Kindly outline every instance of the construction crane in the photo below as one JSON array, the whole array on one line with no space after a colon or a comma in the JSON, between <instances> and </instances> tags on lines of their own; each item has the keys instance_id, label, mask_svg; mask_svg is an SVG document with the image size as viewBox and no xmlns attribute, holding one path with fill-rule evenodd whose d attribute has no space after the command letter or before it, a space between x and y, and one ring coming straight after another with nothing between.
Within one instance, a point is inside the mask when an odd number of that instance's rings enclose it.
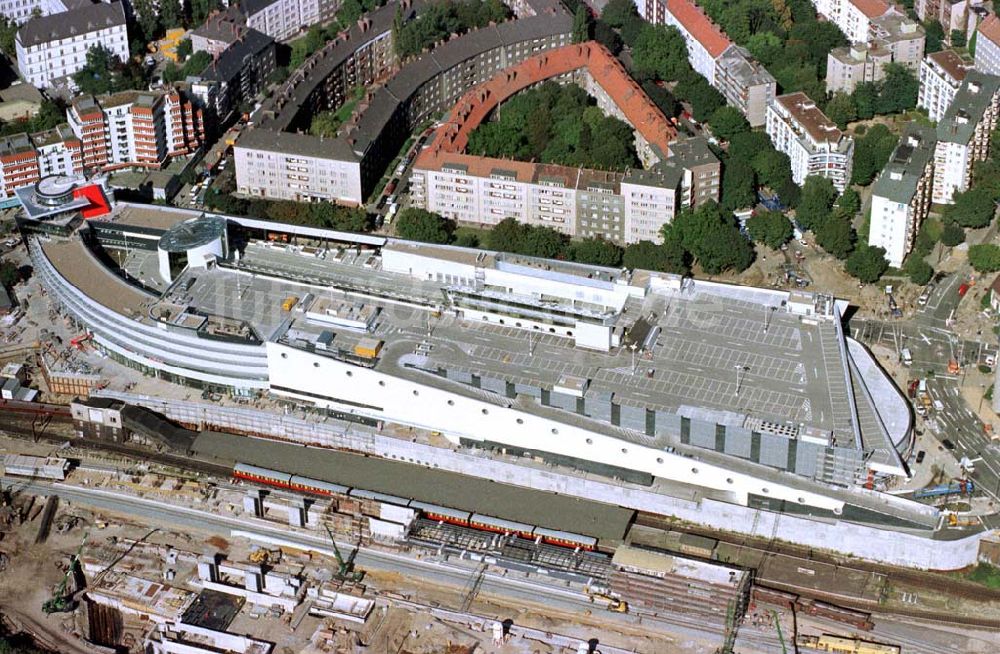
<instances>
[{"instance_id":1,"label":"construction crane","mask_svg":"<svg viewBox=\"0 0 1000 654\"><path fill-rule=\"evenodd\" d=\"M74 610L76 607L76 602L72 593L67 593L67 587L71 576L75 573L78 568L81 554L86 543L89 532L86 532L76 552L71 558L65 574L59 586L54 595L43 603L42 608L43 612L47 614L67 612Z\"/></svg>"},{"instance_id":2,"label":"construction crane","mask_svg":"<svg viewBox=\"0 0 1000 654\"><path fill-rule=\"evenodd\" d=\"M335 578L343 582L360 582L364 576L364 572L360 571L354 571L354 560L360 546L356 546L347 559L343 558L335 539L328 525L323 524L331 540L336 561L338 565L338 569L334 574Z\"/></svg>"}]
</instances>

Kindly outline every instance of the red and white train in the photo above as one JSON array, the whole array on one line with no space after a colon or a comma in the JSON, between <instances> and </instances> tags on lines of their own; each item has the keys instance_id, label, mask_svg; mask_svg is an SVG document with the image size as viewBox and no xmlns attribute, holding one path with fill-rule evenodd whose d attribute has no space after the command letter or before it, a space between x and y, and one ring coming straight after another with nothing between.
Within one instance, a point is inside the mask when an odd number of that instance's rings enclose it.
<instances>
[{"instance_id":1,"label":"red and white train","mask_svg":"<svg viewBox=\"0 0 1000 654\"><path fill-rule=\"evenodd\" d=\"M407 507L417 510L421 516L431 520L479 530L505 534L514 534L525 539L583 551L592 551L596 549L597 539L584 535L549 529L532 525L450 508L392 495L340 485L238 462L233 469L233 477L239 479L298 492L324 496L339 495L374 500L393 505Z\"/></svg>"}]
</instances>

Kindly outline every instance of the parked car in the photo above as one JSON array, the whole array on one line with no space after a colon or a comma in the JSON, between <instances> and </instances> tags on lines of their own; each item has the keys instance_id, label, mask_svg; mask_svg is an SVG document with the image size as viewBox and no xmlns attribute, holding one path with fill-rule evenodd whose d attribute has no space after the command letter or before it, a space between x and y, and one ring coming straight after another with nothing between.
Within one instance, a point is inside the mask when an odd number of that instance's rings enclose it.
<instances>
[{"instance_id":1,"label":"parked car","mask_svg":"<svg viewBox=\"0 0 1000 654\"><path fill-rule=\"evenodd\" d=\"M950 450L954 450L955 446L953 442L948 439L944 439L943 441L942 439L942 444L946 449Z\"/></svg>"},{"instance_id":2,"label":"parked car","mask_svg":"<svg viewBox=\"0 0 1000 654\"><path fill-rule=\"evenodd\" d=\"M921 464L925 458L926 452L922 450L918 452L918 453L915 460L917 464Z\"/></svg>"}]
</instances>

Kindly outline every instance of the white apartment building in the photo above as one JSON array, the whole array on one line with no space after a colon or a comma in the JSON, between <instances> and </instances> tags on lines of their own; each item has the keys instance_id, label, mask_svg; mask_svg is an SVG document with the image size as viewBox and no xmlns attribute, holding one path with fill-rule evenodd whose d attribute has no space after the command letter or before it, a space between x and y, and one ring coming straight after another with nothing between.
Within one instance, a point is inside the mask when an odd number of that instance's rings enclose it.
<instances>
[{"instance_id":1,"label":"white apartment building","mask_svg":"<svg viewBox=\"0 0 1000 654\"><path fill-rule=\"evenodd\" d=\"M890 6L883 0L811 0L817 12L838 26L841 30L852 43L867 43L872 34L872 21L884 15L890 11Z\"/></svg>"},{"instance_id":2,"label":"white apartment building","mask_svg":"<svg viewBox=\"0 0 1000 654\"><path fill-rule=\"evenodd\" d=\"M992 14L978 25L975 47L975 68L980 72L992 75L1000 75L1000 17Z\"/></svg>"},{"instance_id":3,"label":"white apartment building","mask_svg":"<svg viewBox=\"0 0 1000 654\"><path fill-rule=\"evenodd\" d=\"M73 82L67 78L85 66L87 53L93 47L102 46L123 61L129 57L129 48L126 17L121 2L90 4L59 14L31 19L20 28L16 36L16 49L18 68L23 78L38 88L45 88L66 80L71 87Z\"/></svg>"},{"instance_id":4,"label":"white apartment building","mask_svg":"<svg viewBox=\"0 0 1000 654\"><path fill-rule=\"evenodd\" d=\"M340 139L322 139L296 133L256 129L244 131L234 148L234 159L238 192L248 196L305 202L328 201L359 206L364 202L361 185L361 166L357 155Z\"/></svg>"},{"instance_id":5,"label":"white apartment building","mask_svg":"<svg viewBox=\"0 0 1000 654\"><path fill-rule=\"evenodd\" d=\"M884 77L884 67L890 63L900 64L917 74L923 55L925 43L925 32L919 24L899 14L890 13L870 21L870 35L866 42L833 49L828 55L827 66L827 91L851 93L859 83L881 81Z\"/></svg>"},{"instance_id":6,"label":"white apartment building","mask_svg":"<svg viewBox=\"0 0 1000 654\"><path fill-rule=\"evenodd\" d=\"M245 18L247 27L258 30L278 41L289 39L308 27L331 19L341 4L332 0L245 0L236 8Z\"/></svg>"},{"instance_id":7,"label":"white apartment building","mask_svg":"<svg viewBox=\"0 0 1000 654\"><path fill-rule=\"evenodd\" d=\"M869 243L885 249L887 259L892 266L901 267L906 256L910 251L921 223L928 214L931 203L936 135L934 129L910 122L892 154L890 159L873 186Z\"/></svg>"},{"instance_id":8,"label":"white apartment building","mask_svg":"<svg viewBox=\"0 0 1000 654\"><path fill-rule=\"evenodd\" d=\"M921 64L919 76L920 85L918 97L918 107L927 109L929 119L936 122L940 121L951 104L968 71L973 68L973 62L961 56L954 50L945 50L928 54Z\"/></svg>"},{"instance_id":9,"label":"white apartment building","mask_svg":"<svg viewBox=\"0 0 1000 654\"><path fill-rule=\"evenodd\" d=\"M807 177L813 175L823 176L831 180L838 192L843 192L851 177L854 142L831 122L809 97L800 92L780 96L768 107L766 126L766 131L777 149L789 156L794 181L801 186Z\"/></svg>"},{"instance_id":10,"label":"white apartment building","mask_svg":"<svg viewBox=\"0 0 1000 654\"><path fill-rule=\"evenodd\" d=\"M0 198L10 198L16 189L36 183L45 176L56 174L71 175L81 172L80 142L67 126L63 124L45 132L30 134L23 133L0 138Z\"/></svg>"},{"instance_id":11,"label":"white apartment building","mask_svg":"<svg viewBox=\"0 0 1000 654\"><path fill-rule=\"evenodd\" d=\"M18 24L22 24L33 16L36 12L42 16L52 15L66 11L80 3L70 0L0 0L0 15L1 15Z\"/></svg>"},{"instance_id":12,"label":"white apartment building","mask_svg":"<svg viewBox=\"0 0 1000 654\"><path fill-rule=\"evenodd\" d=\"M193 105L187 93L178 88L172 88L167 91L146 92L128 91L103 97L85 96L77 98L67 110L67 119L70 127L81 143L83 164L86 171L93 172L132 167L151 169L161 168L173 157L188 155L198 149L204 142L205 134L202 110Z\"/></svg>"},{"instance_id":13,"label":"white apartment building","mask_svg":"<svg viewBox=\"0 0 1000 654\"><path fill-rule=\"evenodd\" d=\"M766 108L776 94L776 81L765 68L755 61L747 50L733 44L721 28L714 24L711 20L693 0L635 0L639 14L651 23L672 25L680 31L686 42L690 64L694 70L705 77L726 99L728 104L738 108L745 115L752 126L761 126L765 123Z\"/></svg>"},{"instance_id":14,"label":"white apartment building","mask_svg":"<svg viewBox=\"0 0 1000 654\"><path fill-rule=\"evenodd\" d=\"M1000 78L971 70L967 75L953 101L937 126L937 143L935 154L933 202L939 204L953 203L954 193L967 190L971 181L973 164L988 157L990 136L997 125L998 110L1000 106Z\"/></svg>"}]
</instances>

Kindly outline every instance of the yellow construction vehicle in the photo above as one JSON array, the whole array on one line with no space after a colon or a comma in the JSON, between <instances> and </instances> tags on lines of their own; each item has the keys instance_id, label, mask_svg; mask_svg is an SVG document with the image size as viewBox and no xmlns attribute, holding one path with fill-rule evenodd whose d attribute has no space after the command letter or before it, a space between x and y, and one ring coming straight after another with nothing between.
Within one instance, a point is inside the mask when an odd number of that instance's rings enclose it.
<instances>
[{"instance_id":1,"label":"yellow construction vehicle","mask_svg":"<svg viewBox=\"0 0 1000 654\"><path fill-rule=\"evenodd\" d=\"M595 589L587 588L586 591L594 602L599 600L607 603L606 606L607 610L618 613L629 613L629 606L627 602L606 592Z\"/></svg>"}]
</instances>

